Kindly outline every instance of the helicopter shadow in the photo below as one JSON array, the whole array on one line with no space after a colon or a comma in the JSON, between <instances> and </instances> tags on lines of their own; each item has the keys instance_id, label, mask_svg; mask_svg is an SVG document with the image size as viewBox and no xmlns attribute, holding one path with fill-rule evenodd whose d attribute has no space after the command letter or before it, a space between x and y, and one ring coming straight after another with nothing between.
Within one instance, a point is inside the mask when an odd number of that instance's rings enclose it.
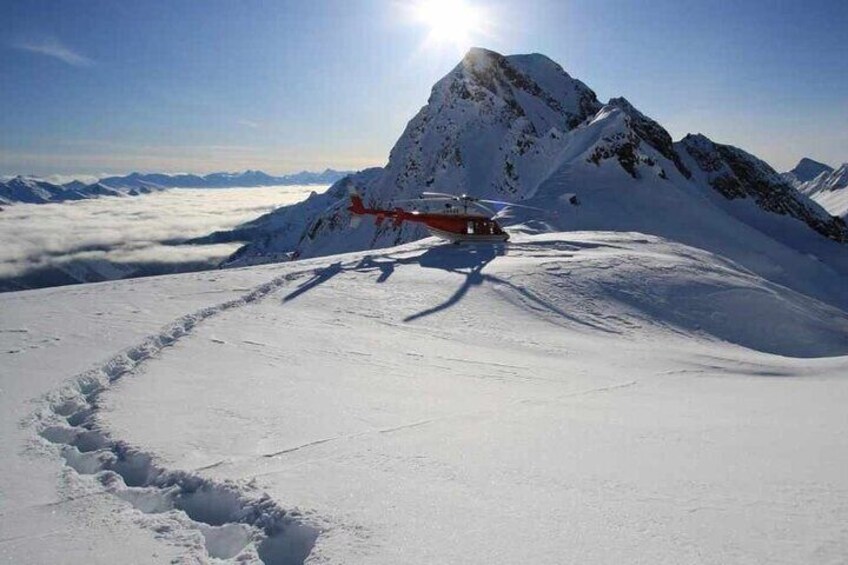
<instances>
[{"instance_id":1,"label":"helicopter shadow","mask_svg":"<svg viewBox=\"0 0 848 565\"><path fill-rule=\"evenodd\" d=\"M439 269L449 272L464 275L464 280L457 290L446 300L440 304L404 318L404 322L411 322L447 309L458 303L468 292L472 287L481 285L488 277L481 272L495 258L506 254L505 245L491 245L462 248L452 245L446 245L432 249L421 255L418 262L421 267Z\"/></svg>"},{"instance_id":2,"label":"helicopter shadow","mask_svg":"<svg viewBox=\"0 0 848 565\"><path fill-rule=\"evenodd\" d=\"M486 266L497 257L506 255L508 249L504 244L463 246L447 244L429 248L421 254L408 257L395 257L391 253L376 255L366 255L356 262L345 264L338 261L326 267L315 270L313 276L283 298L283 302L291 301L323 284L336 276L345 272L379 272L376 283L383 284L391 277L398 266L418 264L420 267L437 269L465 276L462 283L447 299L436 305L405 317L403 322L412 322L446 310L460 302L473 287L481 285L486 282L506 288L518 294L536 306L577 324L595 326L569 314L520 285L515 284L498 276L482 272ZM568 251L578 251L573 248Z\"/></svg>"},{"instance_id":3,"label":"helicopter shadow","mask_svg":"<svg viewBox=\"0 0 848 565\"><path fill-rule=\"evenodd\" d=\"M466 280L447 304L434 311L448 307L458 301L471 286L482 282L481 270L494 259L506 253L504 245L486 245L460 246L447 244L429 248L421 254L409 257L397 257L390 254L368 255L353 263L344 264L340 261L314 271L312 277L299 285L291 292L283 298L283 302L289 302L325 283L340 274L347 272L365 273L375 271L379 272L376 283L385 283L394 273L397 266L416 264L424 268L433 268L466 275ZM421 316L416 314L408 319L414 319Z\"/></svg>"},{"instance_id":4,"label":"helicopter shadow","mask_svg":"<svg viewBox=\"0 0 848 565\"><path fill-rule=\"evenodd\" d=\"M502 245L485 247L471 248L465 253L452 253L451 246L432 249L433 253L426 253L420 257L419 265L426 268L437 268L466 276L462 283L450 297L441 303L404 318L404 322L412 322L448 309L461 301L472 288L486 283L506 289L520 296L527 302L532 304L534 309L546 311L572 323L607 332L618 333L581 319L565 311L534 293L525 287L495 275L483 272L484 267L495 258L506 254L506 247ZM568 252L575 252L581 249L575 245L567 248ZM574 253L560 253L558 257L570 257Z\"/></svg>"}]
</instances>

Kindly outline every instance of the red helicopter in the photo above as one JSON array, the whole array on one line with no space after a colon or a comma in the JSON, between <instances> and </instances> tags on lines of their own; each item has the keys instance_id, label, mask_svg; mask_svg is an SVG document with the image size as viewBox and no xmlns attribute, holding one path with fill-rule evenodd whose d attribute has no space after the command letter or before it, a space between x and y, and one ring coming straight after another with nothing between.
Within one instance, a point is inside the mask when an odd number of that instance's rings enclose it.
<instances>
[{"instance_id":1,"label":"red helicopter","mask_svg":"<svg viewBox=\"0 0 848 565\"><path fill-rule=\"evenodd\" d=\"M379 226L386 218L391 220L398 227L403 221L422 223L432 235L454 243L493 243L504 242L509 239L509 234L505 232L495 219L498 214L483 203L527 208L537 210L542 209L493 200L480 199L466 195L456 195L432 192L425 192L417 199L397 202L431 203L443 203L442 211L435 212L422 212L416 209L408 211L398 206L390 210L384 209L365 208L360 194L351 194L351 204L348 210L357 215L372 215L376 217L375 221Z\"/></svg>"}]
</instances>

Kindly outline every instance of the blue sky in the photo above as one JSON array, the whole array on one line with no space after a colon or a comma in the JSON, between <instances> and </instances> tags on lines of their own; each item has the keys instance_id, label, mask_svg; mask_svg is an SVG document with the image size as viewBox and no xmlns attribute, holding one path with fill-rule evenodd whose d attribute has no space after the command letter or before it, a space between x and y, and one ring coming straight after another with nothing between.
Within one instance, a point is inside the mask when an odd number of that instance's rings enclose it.
<instances>
[{"instance_id":1,"label":"blue sky","mask_svg":"<svg viewBox=\"0 0 848 565\"><path fill-rule=\"evenodd\" d=\"M382 164L409 119L426 101L431 85L457 63L468 43L505 53L542 52L594 89L602 100L621 95L668 128L675 140L688 132L701 132L720 142L739 145L784 171L805 155L835 165L848 158L848 1L737 1L654 0L646 2L616 0L582 1L533 0L474 2L488 24L459 43L426 41L433 28L411 16L410 3L397 0L236 1L196 0L5 0L0 6L0 174L91 174L142 171L199 172L259 168L274 173L329 167L356 168Z\"/></svg>"}]
</instances>

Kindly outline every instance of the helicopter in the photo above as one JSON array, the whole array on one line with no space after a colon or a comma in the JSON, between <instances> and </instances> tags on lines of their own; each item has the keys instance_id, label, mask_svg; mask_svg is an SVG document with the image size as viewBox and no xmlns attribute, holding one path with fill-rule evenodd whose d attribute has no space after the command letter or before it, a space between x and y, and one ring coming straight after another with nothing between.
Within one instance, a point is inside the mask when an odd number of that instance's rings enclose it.
<instances>
[{"instance_id":1,"label":"helicopter","mask_svg":"<svg viewBox=\"0 0 848 565\"><path fill-rule=\"evenodd\" d=\"M359 193L351 193L349 211L356 216L373 215L378 226L388 218L397 227L405 221L420 223L434 236L452 243L501 243L509 240L509 234L503 230L496 219L498 213L486 204L490 204L508 207L520 207L545 212L543 209L501 201L477 198L465 194L459 195L436 192L423 192L419 198L408 200L395 201L395 203L434 204L441 204L441 211L422 212L416 209L408 210L398 206L391 209L366 208Z\"/></svg>"}]
</instances>

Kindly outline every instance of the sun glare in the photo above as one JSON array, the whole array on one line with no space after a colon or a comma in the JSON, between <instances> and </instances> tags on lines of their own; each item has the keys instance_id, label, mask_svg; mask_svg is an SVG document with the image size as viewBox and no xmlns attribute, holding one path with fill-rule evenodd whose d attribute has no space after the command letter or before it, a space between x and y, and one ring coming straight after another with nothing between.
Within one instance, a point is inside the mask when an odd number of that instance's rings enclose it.
<instances>
[{"instance_id":1,"label":"sun glare","mask_svg":"<svg viewBox=\"0 0 848 565\"><path fill-rule=\"evenodd\" d=\"M484 33L487 22L487 15L482 8L460 0L421 0L415 6L414 12L417 20L430 30L426 42L428 46L452 46L461 51L469 48L478 37Z\"/></svg>"}]
</instances>

